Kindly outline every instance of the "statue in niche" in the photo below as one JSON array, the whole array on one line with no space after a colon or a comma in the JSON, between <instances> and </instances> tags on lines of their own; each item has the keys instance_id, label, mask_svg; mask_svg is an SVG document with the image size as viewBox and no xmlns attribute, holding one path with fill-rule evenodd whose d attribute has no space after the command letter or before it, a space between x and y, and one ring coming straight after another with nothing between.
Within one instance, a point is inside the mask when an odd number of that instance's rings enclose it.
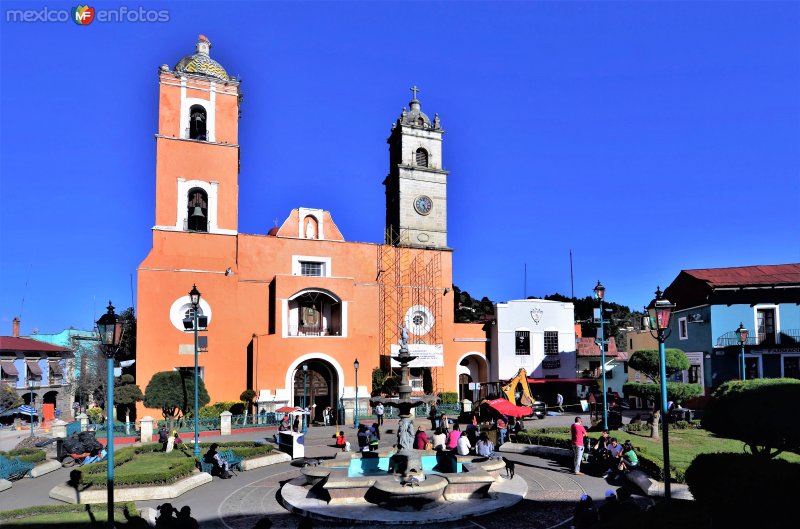
<instances>
[{"instance_id":1,"label":"statue in niche","mask_svg":"<svg viewBox=\"0 0 800 529\"><path fill-rule=\"evenodd\" d=\"M309 218L306 226L305 235L307 239L315 239L316 237L316 230L313 221Z\"/></svg>"}]
</instances>

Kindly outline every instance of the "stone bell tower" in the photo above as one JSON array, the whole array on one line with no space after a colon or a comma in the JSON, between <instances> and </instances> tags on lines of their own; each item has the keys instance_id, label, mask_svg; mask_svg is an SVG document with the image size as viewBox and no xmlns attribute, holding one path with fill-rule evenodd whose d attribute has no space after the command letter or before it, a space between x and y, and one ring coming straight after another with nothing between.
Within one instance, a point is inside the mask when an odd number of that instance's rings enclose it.
<instances>
[{"instance_id":1,"label":"stone bell tower","mask_svg":"<svg viewBox=\"0 0 800 529\"><path fill-rule=\"evenodd\" d=\"M414 85L411 89L413 95L409 105L410 109L403 108L401 115L393 125L388 139L390 159L390 172L384 181L386 197L386 230L385 243L402 246L437 249L447 249L447 197L446 188L448 172L442 168L442 140L443 130L437 113L432 121L421 110L421 104L417 97L418 88Z\"/></svg>"}]
</instances>

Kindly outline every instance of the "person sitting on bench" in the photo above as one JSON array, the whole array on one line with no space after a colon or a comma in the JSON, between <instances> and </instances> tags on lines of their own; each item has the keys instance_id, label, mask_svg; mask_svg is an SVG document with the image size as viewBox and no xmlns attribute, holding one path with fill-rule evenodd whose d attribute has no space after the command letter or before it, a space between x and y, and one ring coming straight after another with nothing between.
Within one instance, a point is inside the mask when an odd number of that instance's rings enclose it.
<instances>
[{"instance_id":1,"label":"person sitting on bench","mask_svg":"<svg viewBox=\"0 0 800 529\"><path fill-rule=\"evenodd\" d=\"M224 458L220 457L217 450L218 446L218 443L212 443L208 451L204 456L204 461L207 463L212 464L212 468L211 475L217 475L222 479L228 479L231 477L228 463Z\"/></svg>"}]
</instances>

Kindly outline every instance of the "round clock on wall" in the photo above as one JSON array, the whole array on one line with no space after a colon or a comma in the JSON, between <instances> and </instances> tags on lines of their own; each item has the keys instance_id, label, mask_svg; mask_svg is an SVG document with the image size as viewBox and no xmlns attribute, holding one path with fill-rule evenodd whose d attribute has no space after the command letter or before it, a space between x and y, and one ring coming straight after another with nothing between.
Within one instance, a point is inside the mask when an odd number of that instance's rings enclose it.
<instances>
[{"instance_id":1,"label":"round clock on wall","mask_svg":"<svg viewBox=\"0 0 800 529\"><path fill-rule=\"evenodd\" d=\"M417 212L421 215L425 215L429 214L432 208L432 200L428 196L422 195L417 197L414 201L414 207Z\"/></svg>"}]
</instances>

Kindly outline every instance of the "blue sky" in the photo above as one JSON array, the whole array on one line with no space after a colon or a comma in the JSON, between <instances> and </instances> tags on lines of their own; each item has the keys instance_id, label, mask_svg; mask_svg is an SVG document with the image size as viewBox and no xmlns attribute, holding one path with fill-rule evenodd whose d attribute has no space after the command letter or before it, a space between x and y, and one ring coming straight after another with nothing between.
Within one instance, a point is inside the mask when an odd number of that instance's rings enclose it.
<instances>
[{"instance_id":1,"label":"blue sky","mask_svg":"<svg viewBox=\"0 0 800 529\"><path fill-rule=\"evenodd\" d=\"M239 228L243 233L264 233L298 206L328 209L347 240L381 242L384 222L383 179L388 172L387 135L416 83L425 113L439 113L445 130L444 165L450 172L448 187L449 244L454 248L454 281L472 294L502 301L523 297L527 262L527 295L570 292L569 251L573 250L575 294L587 296L599 278L607 288L607 299L638 308L651 299L656 285L666 286L681 269L800 262L800 2L643 2L341 3L225 2L135 3L128 6L169 10L168 23L8 23L7 9L69 9L73 4L3 2L0 167L0 334L10 334L12 317L22 314L22 334L90 327L110 298L120 309L131 305L131 276L150 249L154 210L155 133L157 124L157 68L192 53L199 32L212 40L212 56L243 81ZM89 3L100 10L123 4Z\"/></svg>"}]
</instances>

